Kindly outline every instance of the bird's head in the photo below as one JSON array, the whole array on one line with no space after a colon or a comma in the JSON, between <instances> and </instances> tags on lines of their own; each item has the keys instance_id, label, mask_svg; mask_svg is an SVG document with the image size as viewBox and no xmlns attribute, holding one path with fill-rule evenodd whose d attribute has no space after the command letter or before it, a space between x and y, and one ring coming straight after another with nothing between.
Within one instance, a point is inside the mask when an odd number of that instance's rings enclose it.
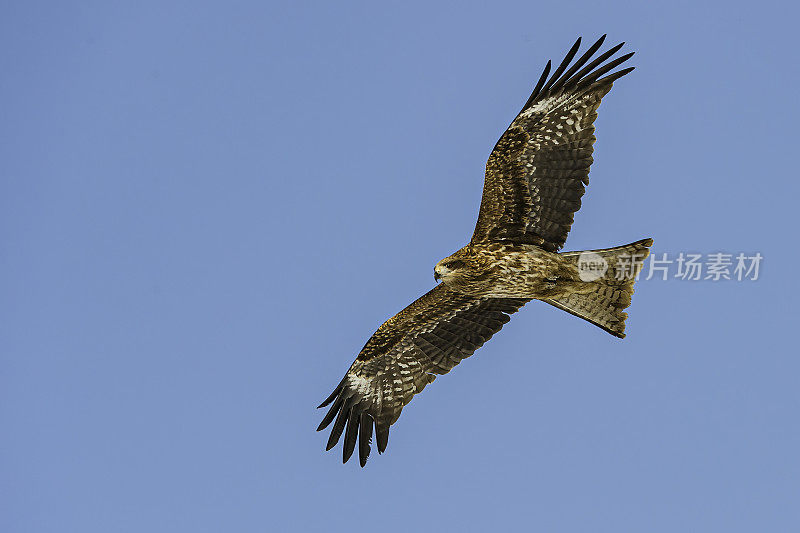
<instances>
[{"instance_id":1,"label":"bird's head","mask_svg":"<svg viewBox=\"0 0 800 533\"><path fill-rule=\"evenodd\" d=\"M437 263L434 269L434 278L437 282L440 280L445 283L456 281L461 278L470 276L475 266L472 260L462 249L455 253L443 259Z\"/></svg>"}]
</instances>

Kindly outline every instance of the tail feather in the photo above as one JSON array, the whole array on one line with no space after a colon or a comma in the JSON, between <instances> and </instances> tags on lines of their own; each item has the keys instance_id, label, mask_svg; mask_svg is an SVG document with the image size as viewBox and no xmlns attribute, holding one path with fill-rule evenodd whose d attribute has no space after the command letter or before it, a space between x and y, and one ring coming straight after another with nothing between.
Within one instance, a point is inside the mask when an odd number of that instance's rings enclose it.
<instances>
[{"instance_id":1,"label":"tail feather","mask_svg":"<svg viewBox=\"0 0 800 533\"><path fill-rule=\"evenodd\" d=\"M625 320L628 315L623 311L630 305L636 279L642 267L643 261L649 254L649 248L653 243L653 239L645 239L626 245L607 249L578 252L567 252L560 255L572 260L580 272L583 282L591 284L587 290L583 290L561 297L546 299L544 301L585 320L620 338L625 338ZM604 270L596 270L597 263L606 266ZM586 269L587 263L592 268Z\"/></svg>"}]
</instances>

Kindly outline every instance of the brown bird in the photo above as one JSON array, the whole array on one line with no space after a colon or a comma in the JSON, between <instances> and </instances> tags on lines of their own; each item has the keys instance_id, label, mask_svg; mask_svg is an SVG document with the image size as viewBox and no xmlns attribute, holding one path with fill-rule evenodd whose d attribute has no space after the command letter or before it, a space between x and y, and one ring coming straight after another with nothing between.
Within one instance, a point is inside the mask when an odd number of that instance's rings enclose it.
<instances>
[{"instance_id":1,"label":"brown bird","mask_svg":"<svg viewBox=\"0 0 800 533\"><path fill-rule=\"evenodd\" d=\"M584 193L592 160L596 112L603 96L609 92L614 81L635 69L631 67L608 73L631 57L632 52L610 60L624 42L595 57L604 40L605 34L573 63L580 46L580 37L550 77L551 65L549 61L528 100L493 149L486 166L484 189L477 223L470 243L435 265L434 278L441 283L380 326L365 345L340 383L320 407L331 406L318 428L318 432L334 422L326 449L331 450L344 432L343 461L349 460L358 442L360 465L366 465L374 426L379 454L386 450L390 425L397 421L403 407L439 374L445 374L496 334L515 312L532 299L542 300L596 325L622 339L635 279L653 241L649 238L625 246L591 251L560 253Z\"/></svg>"}]
</instances>

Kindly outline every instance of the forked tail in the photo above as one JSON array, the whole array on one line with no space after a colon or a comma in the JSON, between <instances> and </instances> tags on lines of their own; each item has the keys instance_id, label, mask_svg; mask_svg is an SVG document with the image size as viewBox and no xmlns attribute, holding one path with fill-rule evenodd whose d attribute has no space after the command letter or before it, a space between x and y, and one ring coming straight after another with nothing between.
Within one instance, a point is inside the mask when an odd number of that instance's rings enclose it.
<instances>
[{"instance_id":1,"label":"forked tail","mask_svg":"<svg viewBox=\"0 0 800 533\"><path fill-rule=\"evenodd\" d=\"M628 315L623 311L630 305L636 279L653 243L653 239L644 239L627 245L607 249L561 253L563 257L573 260L578 269L580 279L585 283L591 284L588 291L582 291L563 297L542 300L548 303L590 322L620 338L625 338L625 320Z\"/></svg>"}]
</instances>

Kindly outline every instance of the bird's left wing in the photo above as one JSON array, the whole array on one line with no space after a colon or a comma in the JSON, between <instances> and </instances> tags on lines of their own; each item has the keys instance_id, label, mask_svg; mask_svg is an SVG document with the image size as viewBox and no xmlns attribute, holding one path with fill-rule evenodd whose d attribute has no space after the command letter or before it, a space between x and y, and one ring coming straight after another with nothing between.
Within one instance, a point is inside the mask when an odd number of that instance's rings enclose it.
<instances>
[{"instance_id":1,"label":"bird's left wing","mask_svg":"<svg viewBox=\"0 0 800 533\"><path fill-rule=\"evenodd\" d=\"M451 291L441 283L380 326L363 348L341 382L320 407L332 405L319 426L318 431L334 423L327 445L328 450L334 447L344 432L343 461L347 461L354 451L357 440L361 467L365 466L370 450L370 443L374 426L379 454L384 451L388 443L389 426L397 420L403 407L439 374L445 374L480 347L509 320L509 316L523 306L529 300L506 298L480 298Z\"/></svg>"},{"instance_id":2,"label":"bird's left wing","mask_svg":"<svg viewBox=\"0 0 800 533\"><path fill-rule=\"evenodd\" d=\"M596 112L602 98L610 89L615 80L631 71L632 67L608 74L613 69L631 57L630 53L607 62L624 43L620 44L593 58L604 40L605 35L572 64L580 45L579 38L549 79L549 61L533 92L521 111L497 143L488 160L481 207L472 242L506 241L537 245L551 252L558 251L563 246L573 221L573 215L580 207L592 160Z\"/></svg>"}]
</instances>

